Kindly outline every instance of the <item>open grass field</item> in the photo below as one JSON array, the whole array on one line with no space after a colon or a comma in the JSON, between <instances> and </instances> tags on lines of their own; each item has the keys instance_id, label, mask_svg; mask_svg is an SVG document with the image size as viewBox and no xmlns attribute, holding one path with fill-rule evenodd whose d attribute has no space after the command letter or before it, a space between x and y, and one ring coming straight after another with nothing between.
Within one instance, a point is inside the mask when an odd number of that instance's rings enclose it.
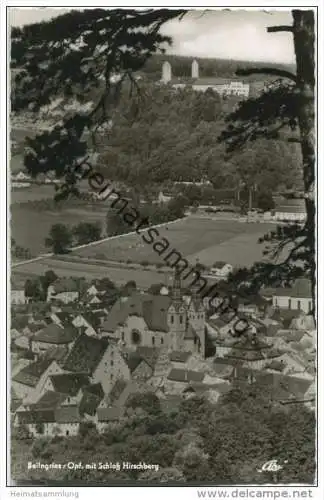
<instances>
[{"instance_id":1,"label":"open grass field","mask_svg":"<svg viewBox=\"0 0 324 500\"><path fill-rule=\"evenodd\" d=\"M195 264L197 257L204 265L211 265L218 260L223 260L235 266L250 266L256 261L261 260L263 247L258 242L258 238L274 227L273 225L257 223L244 223L236 221L215 220L205 219L191 216L183 220L158 229L159 235L154 241L160 241L162 237L166 238L170 244L169 250L175 249L188 259L191 264ZM75 251L73 254L94 259L139 262L146 261L150 263L163 263L162 258L154 250L152 244L145 243L140 235L130 235L100 244L93 247L89 247Z\"/></svg>"},{"instance_id":2,"label":"open grass field","mask_svg":"<svg viewBox=\"0 0 324 500\"><path fill-rule=\"evenodd\" d=\"M74 226L81 222L94 222L101 221L103 229L105 227L106 209L91 210L86 207L73 207L55 211L49 210L39 211L13 205L11 208L11 236L16 240L17 244L31 250L32 255L36 256L49 251L45 246L45 239L48 235L52 225L58 223L63 223L69 226Z\"/></svg>"},{"instance_id":3,"label":"open grass field","mask_svg":"<svg viewBox=\"0 0 324 500\"><path fill-rule=\"evenodd\" d=\"M117 284L122 285L131 280L135 280L139 288L148 289L152 283L171 283L172 275L172 271L168 274L151 270L145 271L142 269L121 269L117 267L101 266L91 264L87 264L75 262L67 262L52 258L46 258L46 259L25 264L12 270L12 282L18 287L23 285L26 279L39 276L49 270L53 270L59 277L83 277L89 281L102 278L107 277Z\"/></svg>"}]
</instances>

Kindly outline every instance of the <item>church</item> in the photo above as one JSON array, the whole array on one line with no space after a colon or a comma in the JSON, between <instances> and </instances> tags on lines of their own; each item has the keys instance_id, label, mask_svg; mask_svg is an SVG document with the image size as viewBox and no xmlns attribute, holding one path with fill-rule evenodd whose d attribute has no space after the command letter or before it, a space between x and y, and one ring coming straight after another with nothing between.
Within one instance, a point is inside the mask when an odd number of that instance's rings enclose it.
<instances>
[{"instance_id":1,"label":"church","mask_svg":"<svg viewBox=\"0 0 324 500\"><path fill-rule=\"evenodd\" d=\"M196 353L204 360L206 353L206 325L205 308L199 293L199 285L192 288L192 295L188 305L183 301L180 272L176 270L174 278L171 295L134 294L125 301L117 301L112 308L108 317L101 327L100 337L111 337L122 347L135 350L140 346L166 348L169 352L180 351Z\"/></svg>"},{"instance_id":2,"label":"church","mask_svg":"<svg viewBox=\"0 0 324 500\"><path fill-rule=\"evenodd\" d=\"M167 61L164 62L162 66L162 76L161 80L162 84L170 84L175 88L183 88L190 85L195 90L206 92L207 89L212 89L219 94L223 96L228 96L232 95L239 96L243 98L248 98L250 93L250 84L246 82L227 78L209 77L204 78L199 76L199 63L194 59L191 66L191 76L179 78L172 77L172 69L171 64Z\"/></svg>"}]
</instances>

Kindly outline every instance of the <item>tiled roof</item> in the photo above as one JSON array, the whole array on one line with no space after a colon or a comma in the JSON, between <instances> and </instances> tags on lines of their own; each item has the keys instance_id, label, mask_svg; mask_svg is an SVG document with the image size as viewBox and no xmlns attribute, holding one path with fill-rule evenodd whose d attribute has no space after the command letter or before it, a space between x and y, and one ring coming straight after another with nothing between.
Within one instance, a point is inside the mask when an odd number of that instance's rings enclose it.
<instances>
[{"instance_id":1,"label":"tiled roof","mask_svg":"<svg viewBox=\"0 0 324 500\"><path fill-rule=\"evenodd\" d=\"M183 382L201 382L204 378L204 373L198 371L179 369L175 369L174 367L169 373L167 378L172 381Z\"/></svg>"},{"instance_id":2,"label":"tiled roof","mask_svg":"<svg viewBox=\"0 0 324 500\"><path fill-rule=\"evenodd\" d=\"M77 338L78 334L78 330L72 326L64 327L54 324L50 324L44 328L32 338L34 341L52 344L67 344L73 342Z\"/></svg>"},{"instance_id":3,"label":"tiled roof","mask_svg":"<svg viewBox=\"0 0 324 500\"><path fill-rule=\"evenodd\" d=\"M13 381L32 387L35 387L43 374L48 368L52 364L53 360L46 359L45 360L37 361L25 367L13 377Z\"/></svg>"},{"instance_id":4,"label":"tiled roof","mask_svg":"<svg viewBox=\"0 0 324 500\"><path fill-rule=\"evenodd\" d=\"M60 364L65 361L64 360L69 352L68 346L64 345L61 345L57 346L53 346L46 350L45 354L43 355L48 359L55 360Z\"/></svg>"},{"instance_id":5,"label":"tiled roof","mask_svg":"<svg viewBox=\"0 0 324 500\"><path fill-rule=\"evenodd\" d=\"M280 349L273 347L271 348L264 352L266 353L265 354L266 358L271 359L281 356L283 353Z\"/></svg>"},{"instance_id":6,"label":"tiled roof","mask_svg":"<svg viewBox=\"0 0 324 500\"><path fill-rule=\"evenodd\" d=\"M228 379L232 377L235 368L231 364L227 364L215 362L213 364L213 375L223 379Z\"/></svg>"},{"instance_id":7,"label":"tiled roof","mask_svg":"<svg viewBox=\"0 0 324 500\"><path fill-rule=\"evenodd\" d=\"M98 365L102 358L108 346L108 339L97 339L86 335L82 335L77 339L64 365L64 369L72 372L83 373L91 375Z\"/></svg>"},{"instance_id":8,"label":"tiled roof","mask_svg":"<svg viewBox=\"0 0 324 500\"><path fill-rule=\"evenodd\" d=\"M113 306L106 321L102 324L102 330L113 333L119 325L123 324L130 315L136 315L144 318L145 322L152 331L168 331L167 320L167 311L171 300L169 296L156 296L144 294L135 294L124 302L117 301Z\"/></svg>"},{"instance_id":9,"label":"tiled roof","mask_svg":"<svg viewBox=\"0 0 324 500\"><path fill-rule=\"evenodd\" d=\"M61 407L56 409L55 414L55 421L58 423L77 423L81 420L78 407L76 406L68 406L64 407Z\"/></svg>"},{"instance_id":10,"label":"tiled roof","mask_svg":"<svg viewBox=\"0 0 324 500\"><path fill-rule=\"evenodd\" d=\"M213 265L212 267L218 269L223 269L223 268L227 263L224 261L216 261Z\"/></svg>"},{"instance_id":11,"label":"tiled roof","mask_svg":"<svg viewBox=\"0 0 324 500\"><path fill-rule=\"evenodd\" d=\"M117 421L123 416L124 410L123 408L119 407L108 407L106 408L98 408L97 413L99 423L100 422L104 422Z\"/></svg>"},{"instance_id":12,"label":"tiled roof","mask_svg":"<svg viewBox=\"0 0 324 500\"><path fill-rule=\"evenodd\" d=\"M66 395L61 394L54 391L48 391L35 403L29 405L32 411L33 410L52 410L56 408L66 399Z\"/></svg>"},{"instance_id":13,"label":"tiled roof","mask_svg":"<svg viewBox=\"0 0 324 500\"><path fill-rule=\"evenodd\" d=\"M133 373L143 360L143 358L136 352L131 352L131 353L126 354L124 358L128 366L131 373Z\"/></svg>"},{"instance_id":14,"label":"tiled roof","mask_svg":"<svg viewBox=\"0 0 324 500\"><path fill-rule=\"evenodd\" d=\"M62 324L67 324L71 323L72 315L72 314L66 311L60 311L62 312L58 312L54 314L58 317Z\"/></svg>"},{"instance_id":15,"label":"tiled roof","mask_svg":"<svg viewBox=\"0 0 324 500\"><path fill-rule=\"evenodd\" d=\"M85 386L89 384L89 377L83 374L68 373L63 374L53 375L50 378L53 385L55 391L72 396L77 395L80 389Z\"/></svg>"},{"instance_id":16,"label":"tiled roof","mask_svg":"<svg viewBox=\"0 0 324 500\"><path fill-rule=\"evenodd\" d=\"M272 399L279 401L291 401L295 400L302 401L305 394L311 385L312 381L279 373L273 373L269 372L245 369L247 374L244 378L242 375L241 380L245 379L245 383L248 379L248 375L251 375L259 383L263 385L271 391Z\"/></svg>"},{"instance_id":17,"label":"tiled roof","mask_svg":"<svg viewBox=\"0 0 324 500\"><path fill-rule=\"evenodd\" d=\"M273 360L272 362L265 366L265 369L273 370L281 372L284 370L285 366L285 364L284 363L279 361Z\"/></svg>"},{"instance_id":18,"label":"tiled roof","mask_svg":"<svg viewBox=\"0 0 324 500\"><path fill-rule=\"evenodd\" d=\"M177 351L173 351L170 355L170 361L173 362L179 362L186 363L192 354L189 352Z\"/></svg>"},{"instance_id":19,"label":"tiled roof","mask_svg":"<svg viewBox=\"0 0 324 500\"><path fill-rule=\"evenodd\" d=\"M146 346L138 346L136 352L140 355L142 359L144 359L147 363L152 369L155 367L157 360L159 356L159 351L157 348Z\"/></svg>"},{"instance_id":20,"label":"tiled roof","mask_svg":"<svg viewBox=\"0 0 324 500\"><path fill-rule=\"evenodd\" d=\"M283 338L286 342L300 342L300 341L303 337L305 333L304 331L296 330L278 330L277 335L277 337Z\"/></svg>"},{"instance_id":21,"label":"tiled roof","mask_svg":"<svg viewBox=\"0 0 324 500\"><path fill-rule=\"evenodd\" d=\"M16 413L17 417L18 417L18 421L20 424L37 423L46 423L55 422L55 417L54 410L47 410L31 411L27 410L29 411L20 411Z\"/></svg>"}]
</instances>

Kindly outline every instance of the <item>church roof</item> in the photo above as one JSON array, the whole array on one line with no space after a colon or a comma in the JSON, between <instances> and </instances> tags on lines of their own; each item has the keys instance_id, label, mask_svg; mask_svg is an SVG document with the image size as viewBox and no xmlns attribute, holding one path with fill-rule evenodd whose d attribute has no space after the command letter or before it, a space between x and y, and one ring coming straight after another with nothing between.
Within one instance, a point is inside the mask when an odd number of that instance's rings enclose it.
<instances>
[{"instance_id":1,"label":"church roof","mask_svg":"<svg viewBox=\"0 0 324 500\"><path fill-rule=\"evenodd\" d=\"M113 306L106 321L103 323L102 327L103 331L114 333L118 326L123 324L131 314L143 317L148 327L153 331L168 331L167 320L167 314L166 314L171 302L171 297L160 295L156 296L147 294L135 294L126 301L124 302L117 301Z\"/></svg>"}]
</instances>

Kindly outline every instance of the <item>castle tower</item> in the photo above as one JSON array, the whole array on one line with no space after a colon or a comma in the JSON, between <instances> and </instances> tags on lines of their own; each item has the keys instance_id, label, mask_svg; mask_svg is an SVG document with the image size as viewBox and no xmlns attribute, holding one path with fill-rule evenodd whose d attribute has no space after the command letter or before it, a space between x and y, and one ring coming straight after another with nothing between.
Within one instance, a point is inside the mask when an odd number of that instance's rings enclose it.
<instances>
[{"instance_id":1,"label":"castle tower","mask_svg":"<svg viewBox=\"0 0 324 500\"><path fill-rule=\"evenodd\" d=\"M198 79L199 77L199 65L196 59L192 62L191 71L191 77L194 79Z\"/></svg>"},{"instance_id":2,"label":"castle tower","mask_svg":"<svg viewBox=\"0 0 324 500\"><path fill-rule=\"evenodd\" d=\"M180 271L176 267L174 278L172 291L171 296L172 300L168 310L167 317L167 321L170 334L169 339L169 351L178 351L184 349L184 339L186 331L187 321L187 313L185 305L182 299L181 284L181 275Z\"/></svg>"},{"instance_id":3,"label":"castle tower","mask_svg":"<svg viewBox=\"0 0 324 500\"><path fill-rule=\"evenodd\" d=\"M172 77L172 71L171 64L167 61L165 61L162 66L162 81L165 83L167 83L171 81Z\"/></svg>"}]
</instances>

